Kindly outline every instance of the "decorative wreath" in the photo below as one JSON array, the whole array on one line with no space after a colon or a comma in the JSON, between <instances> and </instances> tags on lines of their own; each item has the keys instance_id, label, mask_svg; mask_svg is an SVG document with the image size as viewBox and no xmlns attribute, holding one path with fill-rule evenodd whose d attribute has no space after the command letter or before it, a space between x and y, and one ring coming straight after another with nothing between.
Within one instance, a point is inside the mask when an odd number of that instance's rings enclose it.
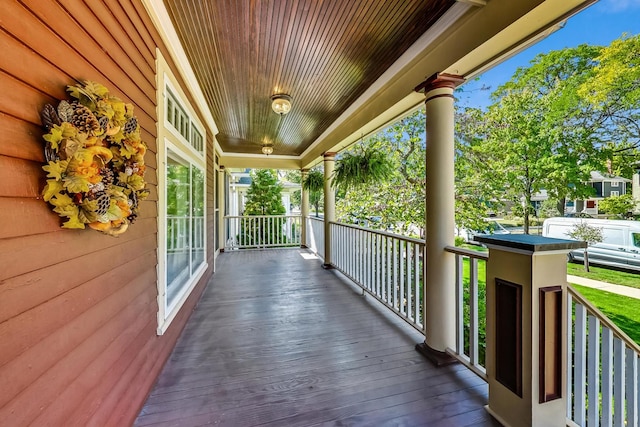
<instances>
[{"instance_id":1,"label":"decorative wreath","mask_svg":"<svg viewBox=\"0 0 640 427\"><path fill-rule=\"evenodd\" d=\"M98 83L85 80L84 84L67 86L67 90L73 99L60 101L57 108L49 104L45 105L41 114L42 124L47 132L43 137L46 142L44 152L47 163L43 168L47 173L47 182L42 192L44 200L53 206L53 211L66 220L61 227L72 229L84 229L85 225L109 235L116 236L125 232L138 215L139 201L148 196L144 174L145 168L144 157L147 147L141 139L138 122L133 113L133 106L109 94L108 88Z\"/></svg>"}]
</instances>

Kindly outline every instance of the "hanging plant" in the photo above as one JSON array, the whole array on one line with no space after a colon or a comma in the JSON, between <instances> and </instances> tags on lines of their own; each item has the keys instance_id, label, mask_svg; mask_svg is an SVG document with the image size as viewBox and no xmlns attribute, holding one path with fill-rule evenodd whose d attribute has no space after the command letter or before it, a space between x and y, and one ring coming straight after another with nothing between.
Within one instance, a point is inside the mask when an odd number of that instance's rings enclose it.
<instances>
[{"instance_id":1,"label":"hanging plant","mask_svg":"<svg viewBox=\"0 0 640 427\"><path fill-rule=\"evenodd\" d=\"M342 155L340 159L336 161L336 166L334 172L334 184L338 187L347 190L351 188L355 188L361 185L375 184L386 180L391 176L393 167L389 159L385 153L368 148L361 153L346 153Z\"/></svg>"},{"instance_id":2,"label":"hanging plant","mask_svg":"<svg viewBox=\"0 0 640 427\"><path fill-rule=\"evenodd\" d=\"M303 188L311 193L321 193L324 189L324 175L321 171L315 170L311 170L303 181L302 184Z\"/></svg>"},{"instance_id":3,"label":"hanging plant","mask_svg":"<svg viewBox=\"0 0 640 427\"><path fill-rule=\"evenodd\" d=\"M147 147L140 137L139 125L133 113L133 106L109 94L107 88L98 83L85 80L84 84L67 86L67 91L73 99L60 101L57 108L47 103L41 113L42 123L47 133L43 137L46 142L44 152L47 163L43 168L47 173L47 182L42 193L44 200L53 206L53 211L65 220L61 227L72 229L82 229L86 226L113 236L121 235L138 216L139 201L148 196L144 174L145 168L144 157Z\"/></svg>"}]
</instances>

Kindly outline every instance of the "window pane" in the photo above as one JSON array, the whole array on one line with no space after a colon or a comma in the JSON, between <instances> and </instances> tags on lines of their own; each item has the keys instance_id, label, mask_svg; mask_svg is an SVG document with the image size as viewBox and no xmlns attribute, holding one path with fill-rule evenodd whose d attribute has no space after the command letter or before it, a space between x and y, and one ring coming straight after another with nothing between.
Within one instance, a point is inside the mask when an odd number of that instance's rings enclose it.
<instances>
[{"instance_id":1,"label":"window pane","mask_svg":"<svg viewBox=\"0 0 640 427\"><path fill-rule=\"evenodd\" d=\"M196 167L192 167L192 190L193 204L192 202L193 232L192 271L195 271L204 261L205 225L204 220L204 172Z\"/></svg>"},{"instance_id":2,"label":"window pane","mask_svg":"<svg viewBox=\"0 0 640 427\"><path fill-rule=\"evenodd\" d=\"M188 164L179 161L170 151L167 161L167 281L167 305L171 306L182 286L190 278L190 253L192 230L190 217L191 203L191 185L190 168Z\"/></svg>"},{"instance_id":3,"label":"window pane","mask_svg":"<svg viewBox=\"0 0 640 427\"><path fill-rule=\"evenodd\" d=\"M168 96L167 101L167 119L169 123L174 124L174 111L173 102L170 96Z\"/></svg>"},{"instance_id":4,"label":"window pane","mask_svg":"<svg viewBox=\"0 0 640 427\"><path fill-rule=\"evenodd\" d=\"M632 233L633 245L637 247L640 247L640 233Z\"/></svg>"}]
</instances>

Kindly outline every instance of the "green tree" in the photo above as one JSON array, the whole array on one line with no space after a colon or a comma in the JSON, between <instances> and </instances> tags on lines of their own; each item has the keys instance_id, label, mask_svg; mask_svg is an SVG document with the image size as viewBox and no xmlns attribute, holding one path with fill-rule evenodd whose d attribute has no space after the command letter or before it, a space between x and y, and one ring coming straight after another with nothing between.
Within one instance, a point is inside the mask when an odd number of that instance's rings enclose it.
<instances>
[{"instance_id":1,"label":"green tree","mask_svg":"<svg viewBox=\"0 0 640 427\"><path fill-rule=\"evenodd\" d=\"M640 144L640 54L640 34L633 36L624 36L612 42L609 46L601 48L596 58L597 62L589 79L582 84L578 90L579 95L597 111L603 118L603 136L613 142L608 145L610 159L615 173L622 176L630 176L630 166L640 158L639 152Z\"/></svg>"},{"instance_id":2,"label":"green tree","mask_svg":"<svg viewBox=\"0 0 640 427\"><path fill-rule=\"evenodd\" d=\"M456 224L460 227L472 230L480 230L486 227L485 218L489 216L490 211L494 213L503 209L504 205L501 197L503 186L503 180L496 174L489 174L485 173L487 159L476 147L483 143L485 136L483 132L484 114L480 109L457 107L455 126L455 196L456 200L455 209L455 216Z\"/></svg>"},{"instance_id":3,"label":"green tree","mask_svg":"<svg viewBox=\"0 0 640 427\"><path fill-rule=\"evenodd\" d=\"M244 216L273 216L285 214L286 210L282 202L282 185L279 183L276 171L272 170L252 170L251 175L252 181L247 191ZM250 245L257 247L271 244L276 242L281 243L284 241L283 228L285 222L284 218L274 218L276 219L263 220L259 219L242 222L242 226L241 233L243 234L241 241L246 242Z\"/></svg>"},{"instance_id":4,"label":"green tree","mask_svg":"<svg viewBox=\"0 0 640 427\"><path fill-rule=\"evenodd\" d=\"M355 145L347 152L349 167L362 161L362 157L366 155L373 157L372 152L389 162L390 169L385 165L381 167L382 173L364 174L367 178L357 178L347 191L341 187L337 203L337 212L339 221L364 223L373 228L394 231L401 234L408 234L424 237L426 175L425 163L426 147L425 125L426 119L424 110L420 109L384 129L366 140ZM475 180L478 159L471 159L465 154L463 138L457 138L457 144L455 169L456 173L456 224L475 229L483 227L483 219L488 215L488 211L496 209L497 203L486 196L489 182ZM457 134L462 135L472 128L467 125L473 117L469 115L457 120ZM367 182L370 176L375 177ZM359 167L359 171L367 169Z\"/></svg>"},{"instance_id":5,"label":"green tree","mask_svg":"<svg viewBox=\"0 0 640 427\"><path fill-rule=\"evenodd\" d=\"M573 239L586 242L589 247L603 241L603 235L602 228L589 225L588 223L582 222L575 224L567 234ZM584 265L585 271L589 272L588 247L584 251Z\"/></svg>"},{"instance_id":6,"label":"green tree","mask_svg":"<svg viewBox=\"0 0 640 427\"><path fill-rule=\"evenodd\" d=\"M245 211L245 215L280 215L285 214L286 210L282 202L282 186L278 180L276 171L264 169L262 170L251 170L251 177L252 181L246 195Z\"/></svg>"},{"instance_id":7,"label":"green tree","mask_svg":"<svg viewBox=\"0 0 640 427\"><path fill-rule=\"evenodd\" d=\"M539 131L548 141L548 145L542 148L547 150L545 173L543 184L551 198L556 200L559 215L563 215L566 199L583 198L591 194L592 190L586 183L592 170L602 170L607 156L602 147L608 139L602 134L603 113L597 110L579 94L579 90L592 76L601 48L597 46L580 45L574 48L570 48L538 55L531 62L529 66L518 69L512 78L494 94L494 99L499 100L504 94L527 92L533 94L540 102L539 107L544 108L540 117L541 123Z\"/></svg>"},{"instance_id":8,"label":"green tree","mask_svg":"<svg viewBox=\"0 0 640 427\"><path fill-rule=\"evenodd\" d=\"M592 170L604 171L610 163L618 174L629 176L633 158L637 157L640 138L640 123L638 111L640 103L640 61L637 54L640 44L640 35L616 40L608 47L582 45L577 47L538 55L528 66L518 69L511 79L492 94L493 103L487 110L469 109L464 116L472 119L463 125L461 150L465 162L470 165L466 170L475 182L486 183L481 190L488 200L508 198L518 206L524 216L526 233L532 211L530 201L533 194L544 187L550 198L556 200L558 213L563 214L566 199L585 198L594 192L586 183Z\"/></svg>"},{"instance_id":9,"label":"green tree","mask_svg":"<svg viewBox=\"0 0 640 427\"><path fill-rule=\"evenodd\" d=\"M357 169L350 174L355 177L349 180L349 185L344 185L339 188L337 203L337 216L340 221L348 222L364 223L373 228L394 231L401 234L411 234L424 236L425 205L424 201L425 187L425 115L423 110L419 110L412 114L387 127L375 135L352 146L343 156L345 162L341 166L342 159L338 159L336 169L338 175L341 169ZM361 162L367 167L359 167Z\"/></svg>"},{"instance_id":10,"label":"green tree","mask_svg":"<svg viewBox=\"0 0 640 427\"><path fill-rule=\"evenodd\" d=\"M618 218L622 219L634 211L638 203L633 199L632 194L625 194L623 195L606 197L598 203L598 207L602 212L613 215Z\"/></svg>"},{"instance_id":11,"label":"green tree","mask_svg":"<svg viewBox=\"0 0 640 427\"><path fill-rule=\"evenodd\" d=\"M531 216L534 212L531 202L532 196L543 188L552 167L548 160L551 152L551 139L544 126L545 99L528 90L500 92L499 102L492 104L484 115L478 131L481 136L467 146L467 153L478 160L477 180L495 183L497 181L502 183L502 188L499 194L487 195L487 199L498 198L511 201L515 205L521 205L524 222L524 232L528 235Z\"/></svg>"}]
</instances>

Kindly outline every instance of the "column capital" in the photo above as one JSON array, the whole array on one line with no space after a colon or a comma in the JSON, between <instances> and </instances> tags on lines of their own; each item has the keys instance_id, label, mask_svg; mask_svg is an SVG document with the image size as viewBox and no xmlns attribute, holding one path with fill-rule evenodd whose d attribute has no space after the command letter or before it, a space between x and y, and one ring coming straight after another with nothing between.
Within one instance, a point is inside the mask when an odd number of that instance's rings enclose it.
<instances>
[{"instance_id":1,"label":"column capital","mask_svg":"<svg viewBox=\"0 0 640 427\"><path fill-rule=\"evenodd\" d=\"M225 166L221 165L219 167L219 171L221 171L221 172L225 170Z\"/></svg>"},{"instance_id":2,"label":"column capital","mask_svg":"<svg viewBox=\"0 0 640 427\"><path fill-rule=\"evenodd\" d=\"M334 159L337 154L337 152L325 152L323 155L323 156L325 160L330 159Z\"/></svg>"},{"instance_id":3,"label":"column capital","mask_svg":"<svg viewBox=\"0 0 640 427\"><path fill-rule=\"evenodd\" d=\"M307 168L302 168L301 171L302 174L307 174L309 171L309 169Z\"/></svg>"},{"instance_id":4,"label":"column capital","mask_svg":"<svg viewBox=\"0 0 640 427\"><path fill-rule=\"evenodd\" d=\"M447 88L454 89L466 80L461 76L452 74L444 73L435 73L417 86L414 90L417 92L421 92L426 94L430 91L434 89L443 88Z\"/></svg>"}]
</instances>

